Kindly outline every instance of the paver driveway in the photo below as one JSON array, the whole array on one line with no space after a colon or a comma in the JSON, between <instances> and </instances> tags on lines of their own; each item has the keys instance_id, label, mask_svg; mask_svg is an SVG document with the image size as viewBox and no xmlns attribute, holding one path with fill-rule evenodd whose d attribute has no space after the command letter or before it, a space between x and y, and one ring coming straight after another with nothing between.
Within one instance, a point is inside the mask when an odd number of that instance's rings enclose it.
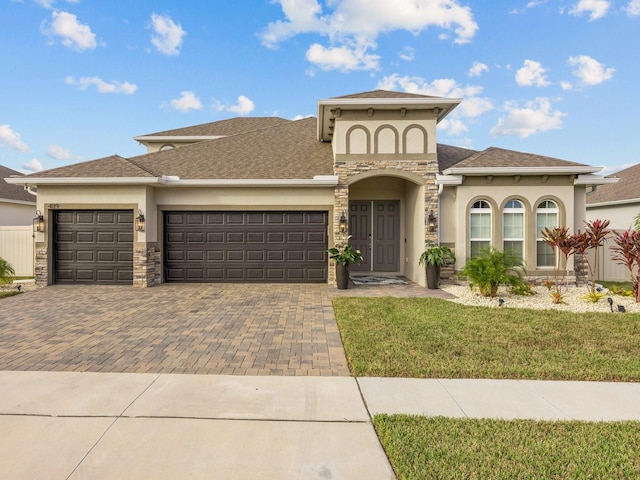
<instances>
[{"instance_id":1,"label":"paver driveway","mask_svg":"<svg viewBox=\"0 0 640 480\"><path fill-rule=\"evenodd\" d=\"M51 286L0 300L0 370L42 370L260 375L350 375L330 299L329 288L325 285L303 285L165 284L147 289L136 289L125 286Z\"/></svg>"}]
</instances>

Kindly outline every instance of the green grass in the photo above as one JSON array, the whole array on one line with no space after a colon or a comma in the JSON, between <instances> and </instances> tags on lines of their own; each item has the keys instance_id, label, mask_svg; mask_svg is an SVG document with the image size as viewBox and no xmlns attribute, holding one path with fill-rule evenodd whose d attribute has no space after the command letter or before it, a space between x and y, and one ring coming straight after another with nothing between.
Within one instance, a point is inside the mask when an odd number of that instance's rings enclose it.
<instances>
[{"instance_id":1,"label":"green grass","mask_svg":"<svg viewBox=\"0 0 640 480\"><path fill-rule=\"evenodd\" d=\"M467 306L433 298L356 298L343 297L334 299L334 308L352 374L358 376L447 378L516 378L557 380L640 381L640 314L613 315L605 313L581 314L548 310L494 309Z\"/></svg>"},{"instance_id":2,"label":"green grass","mask_svg":"<svg viewBox=\"0 0 640 480\"><path fill-rule=\"evenodd\" d=\"M374 419L375 428L399 480L420 479L610 479L640 478L640 422L587 423L583 422L540 422L529 420L486 420L430 418L401 415L377 415Z\"/></svg>"}]
</instances>

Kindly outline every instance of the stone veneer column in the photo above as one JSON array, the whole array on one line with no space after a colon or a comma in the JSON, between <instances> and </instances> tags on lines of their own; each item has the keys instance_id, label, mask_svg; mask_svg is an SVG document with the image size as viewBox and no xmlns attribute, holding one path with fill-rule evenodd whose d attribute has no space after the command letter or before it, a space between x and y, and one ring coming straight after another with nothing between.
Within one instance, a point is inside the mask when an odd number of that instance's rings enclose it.
<instances>
[{"instance_id":1,"label":"stone veneer column","mask_svg":"<svg viewBox=\"0 0 640 480\"><path fill-rule=\"evenodd\" d=\"M43 242L37 242L35 252L35 280L36 286L40 287L44 287L48 285L49 281L48 262L48 253L47 244Z\"/></svg>"},{"instance_id":2,"label":"stone veneer column","mask_svg":"<svg viewBox=\"0 0 640 480\"><path fill-rule=\"evenodd\" d=\"M344 211L348 219L349 187L347 183L350 178L361 173L369 171L380 171L380 176L385 176L384 170L410 172L424 179L424 199L425 209L423 213L423 218L425 231L424 246L430 242L437 243L438 235L437 231L430 232L428 226L428 217L431 210L438 216L438 188L435 184L437 169L437 160L424 160L420 161L410 160L365 160L361 161L351 160L334 161L334 174L338 176L338 184L334 189L333 236L334 245L342 245L346 240L345 236L339 232L339 222L340 216ZM335 284L335 270L334 263L330 261L329 278L329 284Z\"/></svg>"},{"instance_id":3,"label":"stone veneer column","mask_svg":"<svg viewBox=\"0 0 640 480\"><path fill-rule=\"evenodd\" d=\"M143 288L155 286L156 281L156 260L155 243L138 243L140 244L135 244L133 254L133 286L137 288Z\"/></svg>"}]
</instances>

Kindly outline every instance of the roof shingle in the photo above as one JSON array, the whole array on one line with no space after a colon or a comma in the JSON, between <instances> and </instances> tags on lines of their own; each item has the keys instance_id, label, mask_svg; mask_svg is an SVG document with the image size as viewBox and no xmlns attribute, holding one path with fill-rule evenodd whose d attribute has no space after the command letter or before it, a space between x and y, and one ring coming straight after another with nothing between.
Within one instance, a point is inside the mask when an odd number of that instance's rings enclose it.
<instances>
[{"instance_id":1,"label":"roof shingle","mask_svg":"<svg viewBox=\"0 0 640 480\"><path fill-rule=\"evenodd\" d=\"M544 167L565 167L569 166L584 167L588 167L588 165L563 160L551 157L498 148L493 147L482 150L460 161L454 165L457 168L499 168L516 167L520 166L528 168Z\"/></svg>"},{"instance_id":2,"label":"roof shingle","mask_svg":"<svg viewBox=\"0 0 640 480\"><path fill-rule=\"evenodd\" d=\"M277 117L239 117L229 119L181 128L163 131L141 136L167 136L171 137L180 136L226 136L244 133L262 128L267 128L289 122L289 120Z\"/></svg>"},{"instance_id":3,"label":"roof shingle","mask_svg":"<svg viewBox=\"0 0 640 480\"><path fill-rule=\"evenodd\" d=\"M599 185L595 191L587 195L587 204L591 204L640 199L640 164L638 164L609 176L608 178L616 177L620 180L615 184Z\"/></svg>"},{"instance_id":4,"label":"roof shingle","mask_svg":"<svg viewBox=\"0 0 640 480\"><path fill-rule=\"evenodd\" d=\"M7 167L0 165L0 199L29 202L36 203L36 197L25 191L22 186L9 184L3 179L15 176L23 176L22 174Z\"/></svg>"}]
</instances>

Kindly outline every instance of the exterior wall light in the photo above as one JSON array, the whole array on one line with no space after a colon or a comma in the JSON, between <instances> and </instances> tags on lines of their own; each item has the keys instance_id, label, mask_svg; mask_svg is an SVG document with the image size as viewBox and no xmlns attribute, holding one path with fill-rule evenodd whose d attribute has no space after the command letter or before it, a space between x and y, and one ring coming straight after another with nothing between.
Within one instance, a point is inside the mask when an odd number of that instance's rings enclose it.
<instances>
[{"instance_id":1,"label":"exterior wall light","mask_svg":"<svg viewBox=\"0 0 640 480\"><path fill-rule=\"evenodd\" d=\"M136 230L142 232L146 231L145 230L145 222L146 224L145 218L141 210L138 210L138 215L136 218Z\"/></svg>"},{"instance_id":2,"label":"exterior wall light","mask_svg":"<svg viewBox=\"0 0 640 480\"><path fill-rule=\"evenodd\" d=\"M437 227L437 218L435 215L433 210L432 209L429 213L428 218L428 229L431 233L432 232L436 231Z\"/></svg>"},{"instance_id":3,"label":"exterior wall light","mask_svg":"<svg viewBox=\"0 0 640 480\"><path fill-rule=\"evenodd\" d=\"M339 230L341 234L343 234L347 233L348 222L344 212L343 212L339 220Z\"/></svg>"},{"instance_id":4,"label":"exterior wall light","mask_svg":"<svg viewBox=\"0 0 640 480\"><path fill-rule=\"evenodd\" d=\"M41 211L37 209L36 213L36 217L33 220L33 228L34 232L44 232L45 228L45 224L43 215Z\"/></svg>"}]
</instances>

